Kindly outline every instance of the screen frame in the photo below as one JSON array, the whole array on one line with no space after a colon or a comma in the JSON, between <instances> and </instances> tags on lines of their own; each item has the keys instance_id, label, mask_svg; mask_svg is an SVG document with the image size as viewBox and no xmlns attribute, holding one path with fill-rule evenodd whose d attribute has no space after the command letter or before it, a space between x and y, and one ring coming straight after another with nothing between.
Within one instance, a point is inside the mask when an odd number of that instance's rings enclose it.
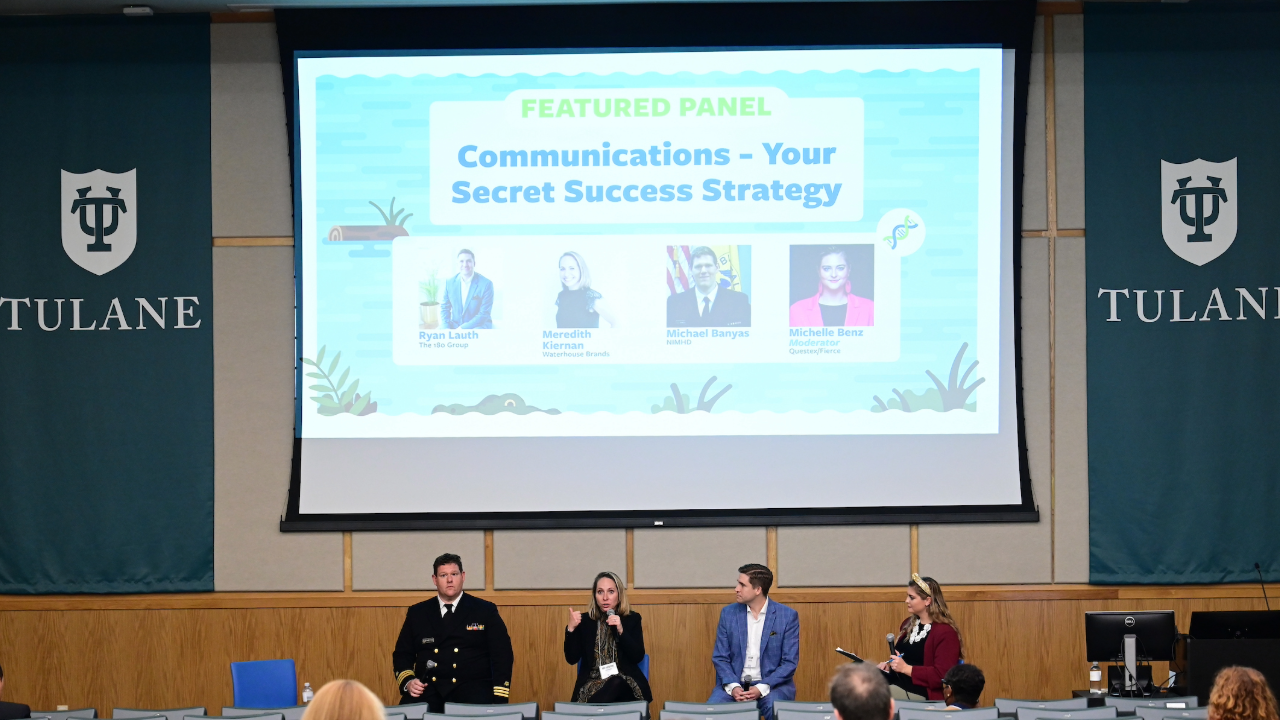
<instances>
[{"instance_id":1,"label":"screen frame","mask_svg":"<svg viewBox=\"0 0 1280 720\"><path fill-rule=\"evenodd\" d=\"M285 94L294 207L295 267L301 268L301 170L295 149L299 141L297 59L308 57L404 55L619 52L954 47L997 47L1014 51L1012 146L1011 160L1013 337L1020 504L1000 505L656 511L351 514L301 514L301 427L303 366L295 361L295 434L289 495L279 529L286 532L473 529L958 523L963 522L1039 522L1028 462L1022 386L1021 327L1021 207L1026 118L1035 0L948 0L926 3L863 2L855 3L667 3L277 10L276 19ZM301 357L303 296L301 273L295 272L296 357Z\"/></svg>"}]
</instances>

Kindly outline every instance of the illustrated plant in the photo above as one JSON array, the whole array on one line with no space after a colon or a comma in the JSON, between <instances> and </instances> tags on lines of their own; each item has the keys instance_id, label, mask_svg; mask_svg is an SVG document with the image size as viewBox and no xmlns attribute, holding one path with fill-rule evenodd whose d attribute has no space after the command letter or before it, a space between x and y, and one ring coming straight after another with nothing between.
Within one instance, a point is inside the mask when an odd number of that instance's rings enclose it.
<instances>
[{"instance_id":1,"label":"illustrated plant","mask_svg":"<svg viewBox=\"0 0 1280 720\"><path fill-rule=\"evenodd\" d=\"M663 405L652 405L651 410L654 414L666 411L672 411L682 414L698 411L710 412L716 402L732 388L731 384L722 389L708 400L706 396L710 388L717 380L717 376L712 376L704 385L698 399L697 407L689 408L689 396L681 393L676 383L671 384L672 396L664 399Z\"/></svg>"},{"instance_id":2,"label":"illustrated plant","mask_svg":"<svg viewBox=\"0 0 1280 720\"><path fill-rule=\"evenodd\" d=\"M347 413L359 416L369 415L377 411L377 403L371 400L371 391L362 395L357 392L359 380L354 378L348 386L347 381L351 369L349 365L335 381L333 377L338 368L341 355L341 351L333 357L326 371L322 364L325 359L327 345L319 350L316 359L302 358L302 363L315 367L316 371L306 373L307 377L323 380L324 384L317 383L309 386L309 389L321 394L310 398L319 405L317 412L323 416L334 416Z\"/></svg>"},{"instance_id":3,"label":"illustrated plant","mask_svg":"<svg viewBox=\"0 0 1280 720\"><path fill-rule=\"evenodd\" d=\"M876 404L870 409L874 412L883 412L893 409L911 412L928 409L943 412L954 410L976 411L976 404L967 402L969 397L978 386L985 382L985 378L980 378L965 388L965 383L978 364L976 360L971 363L961 377L958 369L969 344L963 343L956 355L951 366L948 384L944 386L937 376L930 370L925 371L936 387L921 392L892 390L897 402L892 397L887 403L877 395L872 396Z\"/></svg>"},{"instance_id":4,"label":"illustrated plant","mask_svg":"<svg viewBox=\"0 0 1280 720\"><path fill-rule=\"evenodd\" d=\"M369 204L376 208L387 226L396 226L403 227L405 222L414 215L412 213L399 217L405 211L404 207L397 211L394 206L395 198L393 197L387 211L385 211L375 202L369 200Z\"/></svg>"},{"instance_id":5,"label":"illustrated plant","mask_svg":"<svg viewBox=\"0 0 1280 720\"><path fill-rule=\"evenodd\" d=\"M419 288L422 294L425 298L424 304L430 306L435 305L439 305L439 294L440 288L437 275L437 271L433 271L429 279L424 281L419 282Z\"/></svg>"}]
</instances>

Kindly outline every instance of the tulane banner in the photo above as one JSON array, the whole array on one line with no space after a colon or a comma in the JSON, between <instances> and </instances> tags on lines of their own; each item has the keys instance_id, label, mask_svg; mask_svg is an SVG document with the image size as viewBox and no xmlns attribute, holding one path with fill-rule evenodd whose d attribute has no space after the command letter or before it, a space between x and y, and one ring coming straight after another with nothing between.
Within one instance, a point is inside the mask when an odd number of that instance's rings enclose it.
<instances>
[{"instance_id":1,"label":"tulane banner","mask_svg":"<svg viewBox=\"0 0 1280 720\"><path fill-rule=\"evenodd\" d=\"M1113 5L1086 3L1087 310L1091 581L1099 583L1203 583L1256 581L1255 561L1269 581L1280 580L1280 446L1275 436L1280 400L1280 247L1274 222L1280 190L1280 139L1273 120L1280 107L1280 13L1275 5Z\"/></svg>"},{"instance_id":2,"label":"tulane banner","mask_svg":"<svg viewBox=\"0 0 1280 720\"><path fill-rule=\"evenodd\" d=\"M0 231L0 365L6 378L0 432L0 593L212 591L213 587L212 304L209 33L207 16L142 18L0 19Z\"/></svg>"}]
</instances>

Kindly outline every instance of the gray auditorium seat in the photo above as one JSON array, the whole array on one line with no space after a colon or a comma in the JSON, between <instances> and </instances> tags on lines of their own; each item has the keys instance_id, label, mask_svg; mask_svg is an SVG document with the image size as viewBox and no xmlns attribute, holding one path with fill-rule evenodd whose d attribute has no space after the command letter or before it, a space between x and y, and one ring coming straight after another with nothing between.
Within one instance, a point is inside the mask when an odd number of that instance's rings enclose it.
<instances>
[{"instance_id":1,"label":"gray auditorium seat","mask_svg":"<svg viewBox=\"0 0 1280 720\"><path fill-rule=\"evenodd\" d=\"M188 715L205 715L207 709L203 707L193 707L189 708L148 710L142 709L112 708L112 717L116 720L132 720L142 718L152 718L156 716L161 716L167 720L181 720Z\"/></svg>"},{"instance_id":2,"label":"gray auditorium seat","mask_svg":"<svg viewBox=\"0 0 1280 720\"><path fill-rule=\"evenodd\" d=\"M1017 720L1109 720L1117 717L1117 709L1113 706L1106 706L1084 709L1053 710L1027 707L1021 707L1016 710Z\"/></svg>"},{"instance_id":3,"label":"gray auditorium seat","mask_svg":"<svg viewBox=\"0 0 1280 720\"><path fill-rule=\"evenodd\" d=\"M402 713L386 711L385 714L385 720L407 720L406 715Z\"/></svg>"},{"instance_id":4,"label":"gray auditorium seat","mask_svg":"<svg viewBox=\"0 0 1280 720\"><path fill-rule=\"evenodd\" d=\"M1181 710L1194 708L1198 708L1198 696L1175 696L1156 699L1140 698L1125 698L1106 696L1105 701L1106 706L1113 706L1122 712L1134 712L1141 708L1168 708Z\"/></svg>"},{"instance_id":5,"label":"gray auditorium seat","mask_svg":"<svg viewBox=\"0 0 1280 720\"><path fill-rule=\"evenodd\" d=\"M831 713L833 709L831 702L812 702L798 701L776 700L773 706L775 710L793 710L809 712L827 713ZM733 706L733 704L727 703L725 705Z\"/></svg>"},{"instance_id":6,"label":"gray auditorium seat","mask_svg":"<svg viewBox=\"0 0 1280 720\"><path fill-rule=\"evenodd\" d=\"M73 717L95 719L97 718L96 709L92 708L87 708L83 709L62 711L31 711L31 717L45 717L51 720L68 720Z\"/></svg>"},{"instance_id":7,"label":"gray auditorium seat","mask_svg":"<svg viewBox=\"0 0 1280 720\"><path fill-rule=\"evenodd\" d=\"M403 713L408 720L424 720L425 716L430 715L427 711L429 707L427 703L415 703L411 704L390 706L386 707L387 712Z\"/></svg>"},{"instance_id":8,"label":"gray auditorium seat","mask_svg":"<svg viewBox=\"0 0 1280 720\"><path fill-rule=\"evenodd\" d=\"M662 709L675 712L687 712L703 714L741 713L742 709L737 703L701 703L666 701ZM776 710L785 701L780 701L775 706ZM807 705L814 705L814 703L801 703Z\"/></svg>"},{"instance_id":9,"label":"gray auditorium seat","mask_svg":"<svg viewBox=\"0 0 1280 720\"><path fill-rule=\"evenodd\" d=\"M627 701L629 702L606 703L587 703L555 702L554 712L568 715L593 716L614 715L626 712L634 712L647 713L648 703L644 701Z\"/></svg>"},{"instance_id":10,"label":"gray auditorium seat","mask_svg":"<svg viewBox=\"0 0 1280 720\"><path fill-rule=\"evenodd\" d=\"M632 711L619 713L594 716L595 717L604 718L608 720L642 720L642 713L638 711ZM553 712L545 712L541 714L542 720L582 720L582 715Z\"/></svg>"},{"instance_id":11,"label":"gray auditorium seat","mask_svg":"<svg viewBox=\"0 0 1280 720\"><path fill-rule=\"evenodd\" d=\"M305 711L307 706L306 705L288 707L259 709L249 708L222 707L222 716L227 718L246 717L256 716L266 713L280 713L284 716L284 720L300 720Z\"/></svg>"},{"instance_id":12,"label":"gray auditorium seat","mask_svg":"<svg viewBox=\"0 0 1280 720\"><path fill-rule=\"evenodd\" d=\"M984 707L967 710L961 710L905 709L898 711L899 720L997 720L999 716L998 710L994 707Z\"/></svg>"},{"instance_id":13,"label":"gray auditorium seat","mask_svg":"<svg viewBox=\"0 0 1280 720\"><path fill-rule=\"evenodd\" d=\"M444 708L446 715L469 716L495 716L515 713L519 713L527 720L532 720L538 717L539 711L537 702L511 703L504 705L450 703L446 702Z\"/></svg>"},{"instance_id":14,"label":"gray auditorium seat","mask_svg":"<svg viewBox=\"0 0 1280 720\"><path fill-rule=\"evenodd\" d=\"M1016 716L1018 707L1032 707L1047 710L1082 710L1088 708L1088 698L1082 697L1069 699L1052 701L1034 700L1025 700L996 698L994 704L1001 716Z\"/></svg>"},{"instance_id":15,"label":"gray auditorium seat","mask_svg":"<svg viewBox=\"0 0 1280 720\"><path fill-rule=\"evenodd\" d=\"M1168 718L1176 718L1180 720L1207 720L1208 708L1190 707L1186 709L1179 709L1160 707L1138 707L1133 709L1137 716L1143 720L1164 720Z\"/></svg>"},{"instance_id":16,"label":"gray auditorium seat","mask_svg":"<svg viewBox=\"0 0 1280 720\"><path fill-rule=\"evenodd\" d=\"M663 710L660 714L660 720L758 720L759 712L753 705L736 713L715 713L709 714ZM813 720L819 720L820 716L816 716Z\"/></svg>"},{"instance_id":17,"label":"gray auditorium seat","mask_svg":"<svg viewBox=\"0 0 1280 720\"><path fill-rule=\"evenodd\" d=\"M284 720L284 715L280 712L268 711L258 715L244 716L233 716L240 720ZM182 720L230 720L225 716L216 716L186 715Z\"/></svg>"},{"instance_id":18,"label":"gray auditorium seat","mask_svg":"<svg viewBox=\"0 0 1280 720\"><path fill-rule=\"evenodd\" d=\"M822 712L818 712L789 709L775 710L776 720L835 720L834 711Z\"/></svg>"}]
</instances>

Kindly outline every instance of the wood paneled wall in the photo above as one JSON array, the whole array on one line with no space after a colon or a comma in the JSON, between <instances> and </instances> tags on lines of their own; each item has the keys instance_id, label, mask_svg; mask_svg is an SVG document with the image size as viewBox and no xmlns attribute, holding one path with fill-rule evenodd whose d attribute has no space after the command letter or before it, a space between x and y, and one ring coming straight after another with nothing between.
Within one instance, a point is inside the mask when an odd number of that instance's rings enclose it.
<instances>
[{"instance_id":1,"label":"wood paneled wall","mask_svg":"<svg viewBox=\"0 0 1280 720\"><path fill-rule=\"evenodd\" d=\"M80 605L86 609L41 609L73 606L77 603L0 601L0 661L6 672L5 698L41 709L93 707L105 718L112 707L165 708L204 705L214 712L232 702L229 662L290 657L298 663L299 679L317 688L328 680L350 676L368 685L388 703L397 702L389 657L410 598L367 597L333 594L343 602L307 602L303 593L290 598L261 603L276 607L164 607L161 601ZM961 628L969 661L984 669L989 679L984 704L996 697L1059 698L1087 685L1082 614L1087 610L1174 609L1184 632L1192 610L1263 609L1256 587L1229 589L1143 588L1133 598L1111 588L1038 591L1013 587L976 592L955 592L950 607ZM905 613L901 602L891 599L900 590L887 588L840 602L837 591L778 590L774 598L795 607L801 618L801 659L796 678L800 700L824 698L826 680L843 660L832 651L838 645L883 660L884 633L895 630ZM732 599L728 592L705 591L684 597L670 592L662 603L637 596L634 606L643 616L656 708L667 700L702 700L714 683L710 658L720 607ZM516 658L512 701L536 700L546 709L569 696L575 671L562 658L562 634L571 597L500 592L503 615L511 631ZM1156 678L1163 678L1166 669L1157 664Z\"/></svg>"}]
</instances>

